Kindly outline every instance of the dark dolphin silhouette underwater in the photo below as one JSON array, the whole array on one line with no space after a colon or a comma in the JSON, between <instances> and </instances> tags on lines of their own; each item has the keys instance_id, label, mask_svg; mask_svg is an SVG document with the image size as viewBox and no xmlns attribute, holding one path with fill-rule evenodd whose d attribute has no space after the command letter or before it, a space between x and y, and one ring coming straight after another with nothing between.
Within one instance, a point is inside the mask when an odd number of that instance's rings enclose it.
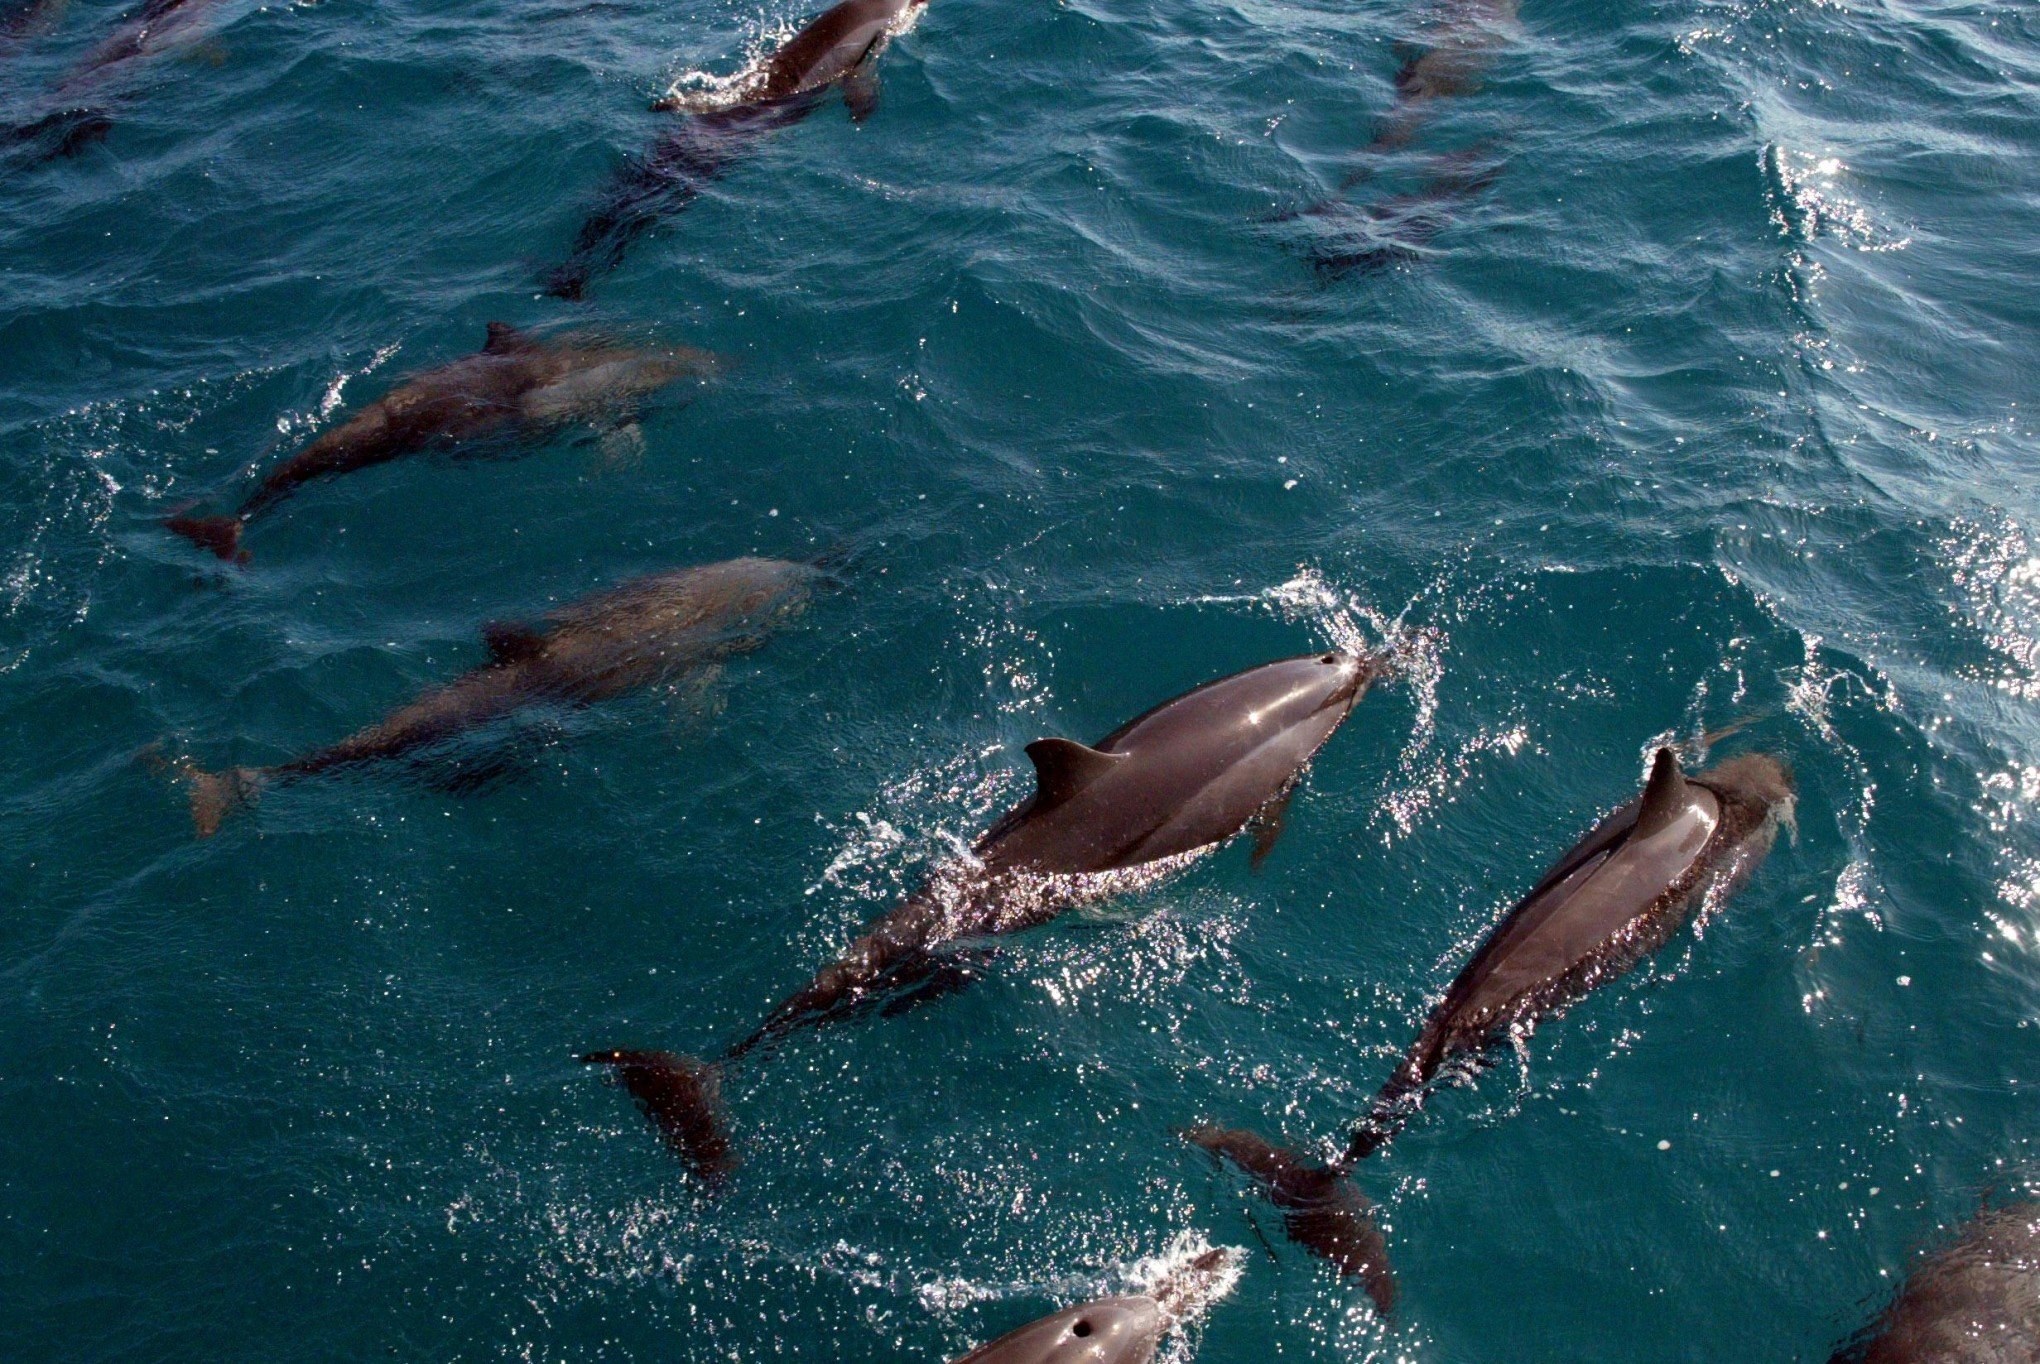
<instances>
[{"instance_id":1,"label":"dark dolphin silhouette underwater","mask_svg":"<svg viewBox=\"0 0 2040 1364\"><path fill-rule=\"evenodd\" d=\"M617 267L631 244L664 217L678 213L765 135L799 122L819 107L828 90L842 88L852 120L861 122L877 108L876 61L891 37L918 13L927 0L843 0L822 13L768 57L732 102L706 107L676 96L654 102L653 111L681 113L683 122L617 171L597 208L581 226L567 260L550 272L546 292L566 300L580 299L593 276Z\"/></svg>"},{"instance_id":2,"label":"dark dolphin silhouette underwater","mask_svg":"<svg viewBox=\"0 0 2040 1364\"><path fill-rule=\"evenodd\" d=\"M220 0L146 0L122 18L113 33L56 86L50 102L56 106L51 112L0 133L0 144L33 149L41 162L68 157L105 138L113 126L112 103L118 93L115 88L133 66L167 52L192 45L205 33ZM24 38L53 26L65 7L66 0L33 0L0 25L0 42Z\"/></svg>"},{"instance_id":3,"label":"dark dolphin silhouette underwater","mask_svg":"<svg viewBox=\"0 0 2040 1364\"><path fill-rule=\"evenodd\" d=\"M241 536L250 521L316 480L352 472L415 454L501 435L528 442L575 423L601 425L629 421L640 401L687 376L711 374L719 364L712 354L686 347L632 347L592 335L540 336L492 321L482 351L420 373L319 437L265 475L231 515L199 516L181 513L165 520L165 527L228 561L247 562Z\"/></svg>"},{"instance_id":4,"label":"dark dolphin silhouette underwater","mask_svg":"<svg viewBox=\"0 0 2040 1364\"><path fill-rule=\"evenodd\" d=\"M483 629L491 659L339 742L280 765L209 772L184 764L194 825L201 838L212 835L229 812L252 801L265 786L421 752L533 705L583 706L653 686L762 643L765 634L802 610L821 571L811 564L760 558L742 558L640 578L556 609L537 626L493 623Z\"/></svg>"},{"instance_id":5,"label":"dark dolphin silhouette underwater","mask_svg":"<svg viewBox=\"0 0 2040 1364\"><path fill-rule=\"evenodd\" d=\"M1271 662L1210 682L1147 711L1092 746L1054 737L1027 745L1038 783L1033 795L998 820L977 840L969 858L937 868L925 887L871 925L843 954L770 1012L762 1024L713 1064L666 1052L609 1050L587 1053L584 1062L608 1065L677 1152L712 1187L735 1166L717 1104L719 1067L802 1028L823 1025L885 1001L890 1011L956 988L969 979L959 944L1043 925L1075 905L1119 888L1104 873L1156 867L1226 841L1260 819L1270 841L1284 801L1313 757L1381 672L1378 662L1337 652Z\"/></svg>"},{"instance_id":6,"label":"dark dolphin silhouette underwater","mask_svg":"<svg viewBox=\"0 0 2040 1364\"><path fill-rule=\"evenodd\" d=\"M1706 897L1732 895L1768 853L1780 818L1790 818L1792 781L1782 762L1765 754L1739 755L1693 777L1684 775L1670 749L1657 752L1645 791L1601 820L1496 924L1431 1013L1411 1051L1382 1089L1340 1158L1326 1164L1274 1145L1254 1133L1201 1124L1183 1130L1184 1139L1237 1165L1280 1210L1291 1238L1365 1284L1384 1313L1394 1304L1395 1284L1370 1204L1347 1175L1407 1124L1447 1060L1464 1056L1478 1063L1498 1042L1525 1038L1538 1022L1621 975L1664 945Z\"/></svg>"},{"instance_id":7,"label":"dark dolphin silhouette underwater","mask_svg":"<svg viewBox=\"0 0 2040 1364\"><path fill-rule=\"evenodd\" d=\"M1458 209L1489 189L1502 169L1490 148L1480 147L1435 156L1423 182L1416 189L1369 203L1355 203L1350 193L1372 179L1384 158L1404 150L1431 116L1438 102L1474 92L1517 19L1518 0L1447 0L1444 13L1394 77L1396 100L1371 141L1358 153L1359 166L1343 177L1335 192L1303 208L1274 215L1268 222L1306 224L1313 230L1300 244L1301 253L1326 280L1376 272L1416 257L1420 249L1450 222Z\"/></svg>"}]
</instances>

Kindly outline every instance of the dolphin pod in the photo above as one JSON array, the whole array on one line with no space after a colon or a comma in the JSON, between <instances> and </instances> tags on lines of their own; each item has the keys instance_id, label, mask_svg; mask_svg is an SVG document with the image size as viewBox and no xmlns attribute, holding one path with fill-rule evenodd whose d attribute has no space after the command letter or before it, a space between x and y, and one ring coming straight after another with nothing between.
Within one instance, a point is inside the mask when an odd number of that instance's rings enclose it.
<instances>
[{"instance_id":1,"label":"dolphin pod","mask_svg":"<svg viewBox=\"0 0 2040 1364\"><path fill-rule=\"evenodd\" d=\"M1150 1364L1168 1333L1201 1306L1230 1267L1227 1252L1214 1248L1201 1254L1150 1292L1107 1298L1079 1304L1033 1321L955 1360L951 1364Z\"/></svg>"},{"instance_id":2,"label":"dolphin pod","mask_svg":"<svg viewBox=\"0 0 2040 1364\"><path fill-rule=\"evenodd\" d=\"M419 374L315 440L263 477L232 514L211 516L176 515L164 521L166 528L232 562L248 561L240 539L249 522L315 480L363 469L421 452L499 435L530 441L569 424L626 420L636 402L688 376L711 373L718 364L712 354L686 347L627 347L593 336L538 337L501 322L491 322L482 351Z\"/></svg>"},{"instance_id":3,"label":"dolphin pod","mask_svg":"<svg viewBox=\"0 0 2040 1364\"><path fill-rule=\"evenodd\" d=\"M1075 905L1174 871L1194 856L1253 829L1256 861L1271 847L1292 789L1382 669L1377 661L1337 652L1282 660L1221 678L1157 706L1091 746L1053 737L1028 745L1036 789L979 836L968 855L945 863L712 1062L650 1049L593 1051L579 1060L608 1070L706 1187L726 1182L739 1164L719 1094L725 1067L809 1028L926 1001L970 982L989 939L1045 925ZM1398 1294L1385 1239L1353 1174L1420 1114L1443 1075L1466 1072L1663 947L1702 905L1732 896L1765 858L1795 796L1783 761L1755 752L1691 775L1659 750L1642 793L1600 820L1488 931L1335 1156L1315 1159L1247 1131L1200 1123L1180 1135L1241 1173L1280 1211L1288 1236L1362 1285L1384 1315ZM488 659L342 740L279 765L208 771L186 764L191 816L202 838L268 786L420 753L533 706L584 706L661 684L757 645L806 606L821 572L815 565L750 556L636 579L557 609L534 624L484 626ZM702 350L627 346L592 336L539 336L491 322L483 349L409 378L261 476L229 513L171 516L164 526L228 562L247 563L243 532L312 482L429 451L493 438L536 439L569 424L626 421L635 403L717 362ZM762 140L809 117L838 89L854 123L877 108L876 61L927 0L841 0L761 61L729 98L661 98L651 111L675 116L660 138L614 173L545 288L573 301L662 219L682 211ZM1386 158L1408 151L1443 102L1475 91L1516 21L1519 0L1440 0L1442 16L1394 78L1395 100L1333 194L1281 218L1318 227L1308 258L1330 278L1376 271L1414 255L1500 174L1490 145L1431 154L1408 192L1355 200ZM2031 1364L2040 1359L2040 1201L1982 1212L1910 1275L1886 1308L1829 1364ZM0 129L0 157L71 156L107 135L135 70L202 37L220 0L141 0L21 124ZM1230 1268L1223 1251L1208 1251L1154 1290L1082 1302L1016 1328L954 1364L1148 1364ZM58 23L68 0L0 0L0 56Z\"/></svg>"},{"instance_id":4,"label":"dolphin pod","mask_svg":"<svg viewBox=\"0 0 2040 1364\"><path fill-rule=\"evenodd\" d=\"M192 818L201 838L213 834L226 814L251 801L265 785L415 753L539 703L586 705L657 685L691 669L762 643L764 634L802 609L818 571L813 565L760 558L744 558L640 578L548 613L543 627L493 623L483 629L491 660L332 745L278 766L210 772L187 766Z\"/></svg>"},{"instance_id":5,"label":"dolphin pod","mask_svg":"<svg viewBox=\"0 0 2040 1364\"><path fill-rule=\"evenodd\" d=\"M1060 738L1036 740L1026 748L1038 778L1035 792L979 837L966 864L939 867L924 888L878 921L713 1065L665 1052L598 1050L581 1059L608 1066L673 1147L708 1185L719 1183L735 1162L716 1110L718 1067L804 1027L823 1025L888 996L901 1006L961 984L968 975L951 945L1043 925L1074 905L1116 889L1107 873L1157 866L1231 839L1259 816L1272 821L1313 756L1345 719L1380 670L1375 661L1336 652L1269 663L1213 681L1155 707L1091 746Z\"/></svg>"},{"instance_id":6,"label":"dolphin pod","mask_svg":"<svg viewBox=\"0 0 2040 1364\"><path fill-rule=\"evenodd\" d=\"M1881 1317L1832 1356L1829 1364L2029 1364L2040 1359L2040 1202L2024 1201L1977 1215L1952 1243L1915 1268Z\"/></svg>"},{"instance_id":7,"label":"dolphin pod","mask_svg":"<svg viewBox=\"0 0 2040 1364\"><path fill-rule=\"evenodd\" d=\"M686 121L617 172L601 203L580 228L569 257L548 277L547 292L563 299L579 300L592 276L617 266L630 245L661 218L681 211L761 137L807 118L830 88L842 88L851 118L860 123L877 108L876 61L892 34L917 14L927 0L843 0L818 16L767 58L733 103L693 109L683 97L669 97L653 103L654 112L680 112Z\"/></svg>"},{"instance_id":8,"label":"dolphin pod","mask_svg":"<svg viewBox=\"0 0 2040 1364\"><path fill-rule=\"evenodd\" d=\"M1496 924L1432 1011L1417 1041L1354 1131L1343 1157L1323 1165L1250 1134L1202 1125L1185 1130L1185 1139L1239 1166L1283 1213L1291 1238L1350 1276L1362 1276L1382 1311L1391 1307L1396 1293L1369 1203L1347 1178L1353 1166L1388 1142L1409 1120L1443 1065L1457 1055L1476 1059L1503 1039L1525 1037L1538 1021L1621 975L1664 945L1705 897L1731 895L1763 859L1794 798L1791 778L1781 762L1765 754L1739 755L1691 778L1684 775L1670 749L1660 749L1643 793L1602 819Z\"/></svg>"}]
</instances>

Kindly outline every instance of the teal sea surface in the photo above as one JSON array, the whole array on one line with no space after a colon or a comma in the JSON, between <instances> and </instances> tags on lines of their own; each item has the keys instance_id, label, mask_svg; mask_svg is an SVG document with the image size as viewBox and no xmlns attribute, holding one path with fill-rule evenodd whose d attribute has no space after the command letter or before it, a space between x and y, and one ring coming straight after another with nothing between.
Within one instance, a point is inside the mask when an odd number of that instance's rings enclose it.
<instances>
[{"instance_id":1,"label":"teal sea surface","mask_svg":"<svg viewBox=\"0 0 2040 1364\"><path fill-rule=\"evenodd\" d=\"M571 305L541 292L615 168L671 124L646 106L672 88L712 93L814 12L792 0L215 1L146 53L74 80L124 15L120 0L46 0L0 35L0 122L22 126L87 101L107 124L60 158L32 137L0 150L0 1358L24 1361L938 1361L1198 1244L1240 1249L1239 1284L1170 1355L1207 1361L1816 1361L1878 1311L1921 1247L2035 1179L2040 1000L2040 30L2033 6L1960 0L1232 0L934 0L879 58L879 106L853 122L840 95L757 142ZM1264 868L1232 844L1163 881L1005 941L979 984L920 1009L800 1036L724 1081L742 1169L711 1199L580 1051L626 1045L714 1055L1031 786L1023 745L1046 734L1094 741L1152 704L1226 671L1338 645L1396 661L1315 762ZM1403 1294L1394 1317L1282 1236L1278 1217L1174 1130L1216 1120L1329 1154L1485 930L1672 743L1690 760L1767 749L1797 774L1796 822L1738 897L1426 1111L1356 1178L1381 1209ZM486 658L480 634L638 575L751 554L828 561L841 581L762 645L644 696L532 718L504 737L512 769L472 783L400 763L283 786L196 839L179 769L277 763L343 736ZM193 502L212 506L404 377L473 353L495 320L702 346L725 360L617 425L399 462L311 486L249 528L247 566L225 565L160 524ZM1411 104L1396 73L1462 23L1479 30L1449 88Z\"/></svg>"}]
</instances>

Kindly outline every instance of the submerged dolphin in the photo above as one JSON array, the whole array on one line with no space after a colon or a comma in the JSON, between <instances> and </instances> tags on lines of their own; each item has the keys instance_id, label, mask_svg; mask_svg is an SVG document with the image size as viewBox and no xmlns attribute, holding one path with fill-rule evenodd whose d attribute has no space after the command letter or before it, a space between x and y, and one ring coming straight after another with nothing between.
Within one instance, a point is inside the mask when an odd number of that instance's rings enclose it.
<instances>
[{"instance_id":1,"label":"submerged dolphin","mask_svg":"<svg viewBox=\"0 0 2040 1364\"><path fill-rule=\"evenodd\" d=\"M1326 281L1376 273L1418 258L1420 249L1448 225L1459 208L1487 190L1501 174L1499 165L1479 151L1438 157L1429 180L1412 191L1361 205L1336 197L1304 211L1326 229L1312 240L1304 253L1313 267Z\"/></svg>"},{"instance_id":2,"label":"submerged dolphin","mask_svg":"<svg viewBox=\"0 0 2040 1364\"><path fill-rule=\"evenodd\" d=\"M733 103L693 108L680 96L654 102L653 111L682 113L685 120L641 157L634 158L617 172L598 209L583 223L568 259L549 276L547 292L563 299L580 299L592 275L615 268L632 242L662 218L679 212L762 136L800 121L817 108L828 89L842 87L852 120L861 122L877 108L876 60L890 38L914 17L927 0L843 0L822 13L767 58Z\"/></svg>"},{"instance_id":3,"label":"submerged dolphin","mask_svg":"<svg viewBox=\"0 0 2040 1364\"><path fill-rule=\"evenodd\" d=\"M1039 1319L958 1358L951 1364L1150 1364L1167 1333L1202 1307L1231 1268L1228 1252L1216 1248L1203 1253L1151 1292L1108 1298L1080 1304Z\"/></svg>"},{"instance_id":4,"label":"submerged dolphin","mask_svg":"<svg viewBox=\"0 0 2040 1364\"><path fill-rule=\"evenodd\" d=\"M187 767L192 815L200 837L212 835L227 812L253 799L264 785L413 753L537 704L582 706L659 684L691 669L758 646L766 633L803 609L818 571L813 565L761 558L740 559L644 577L551 611L542 627L492 623L483 631L492 659L337 743L278 766L209 772Z\"/></svg>"},{"instance_id":5,"label":"submerged dolphin","mask_svg":"<svg viewBox=\"0 0 2040 1364\"><path fill-rule=\"evenodd\" d=\"M574 422L611 421L627 417L636 402L685 376L713 371L717 362L711 354L685 347L635 348L588 336L540 338L501 322L491 322L483 351L416 375L339 426L324 433L263 478L232 515L198 517L180 514L165 520L165 527L228 560L246 562L240 536L250 520L314 480L377 465L419 452L501 434L529 440Z\"/></svg>"},{"instance_id":6,"label":"submerged dolphin","mask_svg":"<svg viewBox=\"0 0 2040 1364\"><path fill-rule=\"evenodd\" d=\"M1913 1271L1891 1304L1865 1334L1833 1355L1829 1364L2029 1364L2040 1359L2040 1202L2027 1201L1979 1214L1954 1242Z\"/></svg>"},{"instance_id":7,"label":"submerged dolphin","mask_svg":"<svg viewBox=\"0 0 2040 1364\"><path fill-rule=\"evenodd\" d=\"M40 144L43 160L72 156L93 142L103 139L112 127L112 117L105 105L105 91L129 64L193 42L202 35L219 0L147 0L124 17L114 32L56 87L55 98L60 107L38 119L0 133L0 144ZM65 0L32 0L20 17L4 28L23 36L53 22L62 11Z\"/></svg>"},{"instance_id":8,"label":"submerged dolphin","mask_svg":"<svg viewBox=\"0 0 2040 1364\"><path fill-rule=\"evenodd\" d=\"M1622 974L1666 942L1705 896L1732 894L1768 853L1779 819L1789 817L1793 785L1783 763L1765 754L1742 755L1688 779L1668 748L1657 753L1645 792L1598 822L1494 928L1433 1010L1408 1056L1381 1091L1341 1159L1326 1166L1272 1145L1252 1133L1199 1125L1183 1132L1188 1141L1236 1163L1282 1211L1291 1237L1351 1275L1363 1276L1383 1311L1393 1302L1393 1283L1365 1196L1345 1178L1352 1167L1402 1130L1446 1061L1461 1054L1477 1058L1498 1041L1526 1036L1536 1022Z\"/></svg>"},{"instance_id":9,"label":"submerged dolphin","mask_svg":"<svg viewBox=\"0 0 2040 1364\"><path fill-rule=\"evenodd\" d=\"M1153 866L1224 842L1258 818L1272 819L1316 752L1344 720L1379 671L1374 661L1332 652L1270 663L1211 682L1156 707L1091 746L1060 738L1036 740L1026 750L1036 769L1037 790L980 836L965 864L939 867L927 886L880 919L725 1056L725 1063L803 1027L824 1024L890 995L898 1007L963 983L953 944L1043 925L1078 903L1119 889L1105 873ZM715 1105L717 1066L663 1052L601 1051L581 1059L615 1067L617 1077L697 1172L713 1184L733 1163Z\"/></svg>"},{"instance_id":10,"label":"submerged dolphin","mask_svg":"<svg viewBox=\"0 0 2040 1364\"><path fill-rule=\"evenodd\" d=\"M1506 42L1518 15L1518 0L1449 0L1445 14L1395 76L1396 101L1373 139L1361 150L1362 165L1342 179L1334 194L1307 207L1274 216L1274 223L1311 219L1331 225L1326 237L1308 244L1303 252L1326 278L1378 271L1410 257L1449 222L1454 208L1484 191L1499 174L1499 166L1480 149L1440 156L1427 180L1412 192L1368 205L1356 205L1345 196L1372 177L1378 159L1405 147L1428 118L1436 101L1474 92L1495 51Z\"/></svg>"},{"instance_id":11,"label":"submerged dolphin","mask_svg":"<svg viewBox=\"0 0 2040 1364\"><path fill-rule=\"evenodd\" d=\"M4 57L13 46L21 41L47 33L60 21L69 0L11 0L0 7L0 57Z\"/></svg>"}]
</instances>

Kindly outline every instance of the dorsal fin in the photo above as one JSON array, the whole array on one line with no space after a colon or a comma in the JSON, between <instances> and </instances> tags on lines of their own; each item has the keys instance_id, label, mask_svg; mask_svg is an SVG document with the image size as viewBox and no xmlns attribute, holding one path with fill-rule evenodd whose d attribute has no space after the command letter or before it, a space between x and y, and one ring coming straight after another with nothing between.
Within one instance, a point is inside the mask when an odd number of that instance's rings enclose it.
<instances>
[{"instance_id":1,"label":"dorsal fin","mask_svg":"<svg viewBox=\"0 0 2040 1364\"><path fill-rule=\"evenodd\" d=\"M491 321L486 326L487 338L483 350L484 354L506 354L528 349L534 344L530 334L510 324L499 321Z\"/></svg>"},{"instance_id":2,"label":"dorsal fin","mask_svg":"<svg viewBox=\"0 0 2040 1364\"><path fill-rule=\"evenodd\" d=\"M1689 802L1687 783L1670 748L1660 748L1656 755L1650 777L1640 802L1634 833L1636 837L1649 837L1670 824Z\"/></svg>"},{"instance_id":3,"label":"dorsal fin","mask_svg":"<svg viewBox=\"0 0 2040 1364\"><path fill-rule=\"evenodd\" d=\"M1062 803L1125 759L1125 753L1106 753L1071 740L1060 738L1044 738L1028 744L1025 751L1035 765L1037 776L1036 809L1046 809Z\"/></svg>"},{"instance_id":4,"label":"dorsal fin","mask_svg":"<svg viewBox=\"0 0 2040 1364\"><path fill-rule=\"evenodd\" d=\"M541 633L522 623L493 621L482 626L482 637L495 663L512 664L530 660L542 652L545 646L545 638Z\"/></svg>"}]
</instances>

